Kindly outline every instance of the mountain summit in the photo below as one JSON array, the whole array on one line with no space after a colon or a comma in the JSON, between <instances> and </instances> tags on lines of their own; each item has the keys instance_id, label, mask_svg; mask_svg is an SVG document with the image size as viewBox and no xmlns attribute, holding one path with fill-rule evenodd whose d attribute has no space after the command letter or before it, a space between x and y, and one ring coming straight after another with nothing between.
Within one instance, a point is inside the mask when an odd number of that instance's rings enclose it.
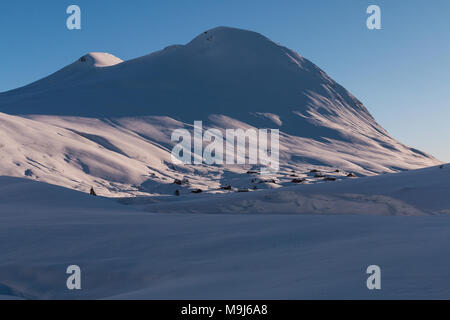
<instances>
[{"instance_id":1,"label":"mountain summit","mask_svg":"<svg viewBox=\"0 0 450 320\"><path fill-rule=\"evenodd\" d=\"M111 54L102 52L92 52L85 55L78 60L78 62L89 66L98 67L106 67L115 65L123 62L124 61L120 59Z\"/></svg>"}]
</instances>

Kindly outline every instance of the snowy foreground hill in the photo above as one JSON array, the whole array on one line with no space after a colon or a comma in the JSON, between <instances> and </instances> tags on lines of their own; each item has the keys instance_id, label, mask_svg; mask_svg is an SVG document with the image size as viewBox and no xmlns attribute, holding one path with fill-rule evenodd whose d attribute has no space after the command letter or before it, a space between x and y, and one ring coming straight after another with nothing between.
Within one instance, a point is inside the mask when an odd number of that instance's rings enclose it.
<instances>
[{"instance_id":1,"label":"snowy foreground hill","mask_svg":"<svg viewBox=\"0 0 450 320\"><path fill-rule=\"evenodd\" d=\"M216 195L219 204L211 203L208 207L211 214L182 213L181 206L171 214L137 211L134 206L124 206L111 199L90 196L76 191L20 178L0 177L0 296L7 299L78 298L232 299L359 298L380 299L431 298L450 299L450 273L449 220L450 167L432 168L341 182L343 188L332 190L329 184L292 187L288 194L292 196L309 192L328 195L332 192L339 203L343 194L353 194L352 201L360 207L360 215L347 215L337 206L340 214L318 215L280 214L277 209L280 204L284 213L297 213L295 202L280 202L278 193L269 199L264 191L253 192L249 202L235 201L233 210L245 213L247 205L260 201L269 209L261 214L222 214L226 195ZM73 264L80 265L82 272L82 289L77 291L66 290L66 267ZM368 290L366 286L366 267L374 264L380 266L382 274L381 290ZM384 204L393 208L391 214L407 214L402 208L417 216L371 216L379 213ZM381 195L371 199L363 194Z\"/></svg>"},{"instance_id":2,"label":"snowy foreground hill","mask_svg":"<svg viewBox=\"0 0 450 320\"><path fill-rule=\"evenodd\" d=\"M340 171L336 178L344 177L350 173L362 176L420 168L440 164L438 160L418 150L405 146L391 137L372 117L362 103L310 61L257 33L233 28L220 27L202 33L186 45L171 46L146 56L126 61L105 53L90 53L50 76L21 88L0 94L0 175L25 177L86 192L93 186L98 193L105 196L172 195L177 189L182 195L197 189L212 193L225 192L221 187L231 186L233 192L240 189L273 188L289 185L296 176L301 179L314 169L326 174ZM173 165L170 156L172 148L177 142L171 141L172 131L182 128L192 130L194 119L203 121L204 129L265 128L280 130L280 169L278 173L265 179L270 183L255 184L255 180L246 173L253 166L231 165ZM189 181L180 187L173 184L175 179ZM305 183L313 183L323 179L306 179Z\"/></svg>"}]
</instances>

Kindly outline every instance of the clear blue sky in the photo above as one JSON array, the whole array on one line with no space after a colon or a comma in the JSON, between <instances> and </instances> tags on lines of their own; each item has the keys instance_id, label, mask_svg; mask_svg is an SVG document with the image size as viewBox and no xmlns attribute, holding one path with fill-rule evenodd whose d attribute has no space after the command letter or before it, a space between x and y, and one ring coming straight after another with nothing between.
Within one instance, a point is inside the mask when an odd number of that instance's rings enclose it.
<instances>
[{"instance_id":1,"label":"clear blue sky","mask_svg":"<svg viewBox=\"0 0 450 320\"><path fill-rule=\"evenodd\" d=\"M372 0L290 0L209 0L175 1L135 0L129 1L83 0L1 1L0 8L0 92L22 86L47 75L72 62L87 52L96 51L109 52L125 60L144 55L172 44L184 44L203 31L220 25L237 27L256 31L292 49L314 62L361 100L380 124L400 141L428 152L444 161L450 162L450 0L392 0L388 1ZM71 4L80 5L82 12L82 31L69 31L66 27L66 7ZM379 4L382 15L382 30L367 30L366 25L366 9L369 4Z\"/></svg>"}]
</instances>

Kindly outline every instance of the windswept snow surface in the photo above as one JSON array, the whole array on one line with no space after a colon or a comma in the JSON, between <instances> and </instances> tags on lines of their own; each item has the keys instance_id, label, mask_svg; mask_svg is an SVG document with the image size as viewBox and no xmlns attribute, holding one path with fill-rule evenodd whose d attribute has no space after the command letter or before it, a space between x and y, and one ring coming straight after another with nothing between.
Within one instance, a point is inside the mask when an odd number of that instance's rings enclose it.
<instances>
[{"instance_id":1,"label":"windswept snow surface","mask_svg":"<svg viewBox=\"0 0 450 320\"><path fill-rule=\"evenodd\" d=\"M113 201L42 183L18 178L0 177L0 295L4 298L46 299L59 298L69 299L92 298L151 299L351 299L450 299L450 248L448 244L450 223L449 214L418 216L370 216L368 211L356 215L290 215L273 212L260 215L240 214L199 214L177 213L171 214L141 212ZM406 199L410 196L393 191L407 181L411 187L405 194L423 193L416 206L423 211L449 209L448 200L442 196L449 191L449 168L440 169L436 167L415 172L360 179L350 192L380 192L386 181L392 182L391 195ZM80 265L82 272L82 290L74 291L66 289L66 267L73 264ZM374 264L381 267L381 290L368 290L366 286L366 267ZM328 188L324 185L299 186L298 190ZM276 195L272 201L266 200L266 204L277 211ZM366 210L364 199L359 200L362 210Z\"/></svg>"},{"instance_id":2,"label":"windswept snow surface","mask_svg":"<svg viewBox=\"0 0 450 320\"><path fill-rule=\"evenodd\" d=\"M255 214L268 213L291 214L351 214L374 215L407 215L412 216L445 214L450 212L450 166L446 165L393 174L389 174L353 179L340 180L332 182L323 181L319 183L279 188L275 190L264 190L248 193L236 193L223 195L219 197L211 195L200 196L195 199L187 197L180 197L175 201L166 202L163 197L159 202L154 198L132 198L121 202L132 204L152 212L224 213L242 213Z\"/></svg>"},{"instance_id":3,"label":"windswept snow surface","mask_svg":"<svg viewBox=\"0 0 450 320\"><path fill-rule=\"evenodd\" d=\"M414 169L435 165L441 163L431 156L402 144L390 136L372 117L363 104L309 60L255 32L223 27L218 27L201 34L186 45L171 46L152 54L128 61L123 61L107 53L91 53L49 76L26 86L0 94L0 174L34 179L86 192L92 186L103 196L127 196L158 194L173 195L176 189L173 180L186 178L191 183L178 189L182 194L198 188L210 192L222 192L220 188L224 183L236 188L255 188L246 173L252 166L172 166L170 153L175 143L170 138L173 130L183 128L192 130L193 120L203 120L205 129L267 128L280 130L280 172L273 187L288 185L292 174L303 174L314 168L328 173L338 169L346 173L352 172L360 176Z\"/></svg>"}]
</instances>

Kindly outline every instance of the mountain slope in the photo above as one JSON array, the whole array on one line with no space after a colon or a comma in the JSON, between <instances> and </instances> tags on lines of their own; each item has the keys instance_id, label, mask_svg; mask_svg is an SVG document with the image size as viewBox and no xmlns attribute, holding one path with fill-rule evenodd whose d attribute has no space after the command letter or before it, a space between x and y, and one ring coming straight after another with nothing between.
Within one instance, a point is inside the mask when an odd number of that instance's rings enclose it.
<instances>
[{"instance_id":1,"label":"mountain slope","mask_svg":"<svg viewBox=\"0 0 450 320\"><path fill-rule=\"evenodd\" d=\"M427 154L406 146L393 139L373 118L361 102L307 59L255 32L223 27L219 27L202 33L186 45L171 46L146 56L124 62L109 54L91 53L53 74L30 85L0 94L0 130L3 146L1 175L27 176L81 190L94 186L106 195L116 195L149 193L172 194L177 189L172 180L187 177L192 183L183 189L219 190L221 185L234 183L236 188L253 188L254 184L246 173L252 166L173 166L170 160L170 152L174 144L170 139L171 132L178 128L192 129L193 120L204 120L204 128L272 128L280 130L280 171L274 186L267 185L259 187L274 187L287 184L291 174L305 175L313 167L330 173L337 169L362 175L369 175L434 165L440 162Z\"/></svg>"}]
</instances>

